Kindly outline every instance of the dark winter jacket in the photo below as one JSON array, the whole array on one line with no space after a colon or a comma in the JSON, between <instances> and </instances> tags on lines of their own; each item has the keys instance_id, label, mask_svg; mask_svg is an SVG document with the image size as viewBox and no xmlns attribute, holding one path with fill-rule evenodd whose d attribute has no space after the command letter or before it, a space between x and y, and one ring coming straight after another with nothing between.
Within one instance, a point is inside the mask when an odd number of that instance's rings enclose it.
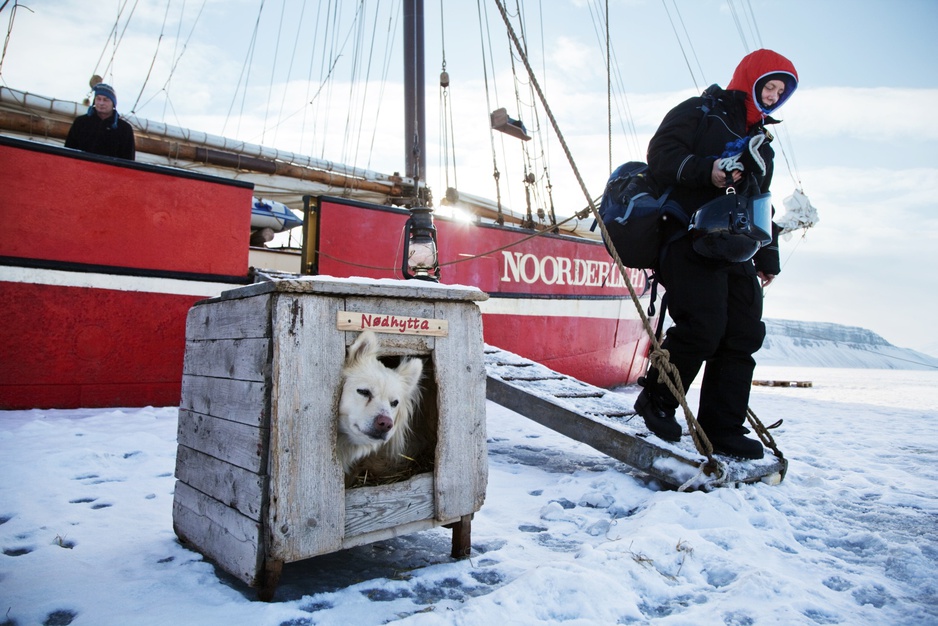
<instances>
[{"instance_id":1,"label":"dark winter jacket","mask_svg":"<svg viewBox=\"0 0 938 626\"><path fill-rule=\"evenodd\" d=\"M135 142L133 129L129 123L119 118L116 112L106 119L103 120L93 112L89 115L83 115L75 119L66 138L65 147L72 148L101 155L121 158L131 160L135 160Z\"/></svg>"},{"instance_id":2,"label":"dark winter jacket","mask_svg":"<svg viewBox=\"0 0 938 626\"><path fill-rule=\"evenodd\" d=\"M673 185L671 198L680 204L689 217L702 205L725 193L724 189L716 188L710 180L714 161L720 159L731 143L765 130L762 122L747 132L746 111L746 93L739 91L727 91L713 84L702 96L690 98L673 108L665 117L649 144L648 161L650 172L660 190ZM737 192L754 195L768 191L772 179L774 151L766 140L759 151L766 165L764 175L756 168L750 167L736 188ZM777 236L771 245L760 249L753 260L758 270L775 275L780 271ZM771 118L765 117L765 124L778 123Z\"/></svg>"}]
</instances>

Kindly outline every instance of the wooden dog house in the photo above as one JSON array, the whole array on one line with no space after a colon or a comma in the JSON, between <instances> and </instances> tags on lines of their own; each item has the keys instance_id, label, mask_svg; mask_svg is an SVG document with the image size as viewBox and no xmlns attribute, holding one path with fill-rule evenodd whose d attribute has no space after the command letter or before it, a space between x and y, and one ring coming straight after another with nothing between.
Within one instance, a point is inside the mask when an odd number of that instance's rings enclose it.
<instances>
[{"instance_id":1,"label":"wooden dog house","mask_svg":"<svg viewBox=\"0 0 938 626\"><path fill-rule=\"evenodd\" d=\"M315 277L259 283L225 292L219 297L197 303L188 314L179 424L173 521L176 535L226 571L259 590L261 599L272 598L283 564L441 525L453 528L453 557L469 556L471 515L483 504L487 480L485 421L485 377L481 315L475 302L488 297L478 289L412 281ZM423 402L432 402L437 430L432 470L392 484L347 489L335 456L336 419L345 350L365 327L378 332L383 354L427 358L433 380L423 380Z\"/></svg>"}]
</instances>

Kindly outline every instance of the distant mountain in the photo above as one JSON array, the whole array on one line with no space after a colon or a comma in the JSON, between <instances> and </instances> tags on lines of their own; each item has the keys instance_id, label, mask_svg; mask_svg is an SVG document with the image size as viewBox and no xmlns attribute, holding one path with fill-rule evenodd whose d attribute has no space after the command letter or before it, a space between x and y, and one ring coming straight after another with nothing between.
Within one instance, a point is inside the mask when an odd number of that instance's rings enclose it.
<instances>
[{"instance_id":1,"label":"distant mountain","mask_svg":"<svg viewBox=\"0 0 938 626\"><path fill-rule=\"evenodd\" d=\"M874 332L862 328L829 323L765 319L767 335L762 348L755 357L759 365L792 365L822 367L894 369L938 369L938 359L914 350L896 347Z\"/></svg>"}]
</instances>

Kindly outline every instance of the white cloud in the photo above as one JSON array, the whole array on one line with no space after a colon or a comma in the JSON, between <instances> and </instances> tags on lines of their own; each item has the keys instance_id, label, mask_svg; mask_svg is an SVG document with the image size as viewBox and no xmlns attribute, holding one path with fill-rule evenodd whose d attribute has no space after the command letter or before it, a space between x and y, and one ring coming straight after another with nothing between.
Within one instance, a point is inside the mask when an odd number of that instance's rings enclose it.
<instances>
[{"instance_id":1,"label":"white cloud","mask_svg":"<svg viewBox=\"0 0 938 626\"><path fill-rule=\"evenodd\" d=\"M792 98L779 113L793 133L816 138L842 138L847 137L893 143L904 141L924 142L938 140L938 126L929 122L938 106L938 89L854 88L848 87L800 88Z\"/></svg>"}]
</instances>

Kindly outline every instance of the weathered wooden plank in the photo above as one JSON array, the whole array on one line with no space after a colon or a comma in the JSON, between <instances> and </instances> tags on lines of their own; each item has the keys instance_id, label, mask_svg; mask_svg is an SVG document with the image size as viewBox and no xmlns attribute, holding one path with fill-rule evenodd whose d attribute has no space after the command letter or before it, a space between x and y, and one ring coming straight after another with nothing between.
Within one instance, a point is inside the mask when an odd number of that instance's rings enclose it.
<instances>
[{"instance_id":1,"label":"weathered wooden plank","mask_svg":"<svg viewBox=\"0 0 938 626\"><path fill-rule=\"evenodd\" d=\"M357 535L372 532L421 520L433 518L434 514L433 474L428 473L418 475L406 481L381 486L356 488L347 490L345 500L346 515L345 532L346 536Z\"/></svg>"},{"instance_id":2,"label":"weathered wooden plank","mask_svg":"<svg viewBox=\"0 0 938 626\"><path fill-rule=\"evenodd\" d=\"M489 373L486 392L489 399L541 424L640 470L670 485L681 486L693 479L694 486L710 486L761 481L778 482L787 470L787 461L771 455L759 460L743 461L720 456L717 460L725 476L720 483L697 475L705 457L693 450L689 438L674 445L661 441L646 431L641 421L628 423L613 417L623 415L634 416L634 411L622 395L602 390L568 377L561 381L548 380L556 373L537 363L532 367L517 355L486 347L486 362ZM524 381L512 377L511 370L517 365L524 365L527 375L541 369L545 380L528 375ZM569 390L580 390L573 401ZM562 397L555 396L559 389ZM584 391L596 390L595 394Z\"/></svg>"},{"instance_id":3,"label":"weathered wooden plank","mask_svg":"<svg viewBox=\"0 0 938 626\"><path fill-rule=\"evenodd\" d=\"M183 373L196 375L264 382L269 372L270 341L265 338L249 338L251 339L191 341L187 340L184 361Z\"/></svg>"},{"instance_id":4,"label":"weathered wooden plank","mask_svg":"<svg viewBox=\"0 0 938 626\"><path fill-rule=\"evenodd\" d=\"M675 477L669 473L660 471L655 463L662 457L673 459L681 464L686 464L687 460L671 451L653 446L643 439L627 435L604 423L590 419L580 414L553 403L545 398L530 394L496 378L489 377L487 383L487 398L559 433L588 445L605 454L648 473L672 485Z\"/></svg>"},{"instance_id":5,"label":"weathered wooden plank","mask_svg":"<svg viewBox=\"0 0 938 626\"><path fill-rule=\"evenodd\" d=\"M178 445L177 450L175 475L177 479L254 520L260 522L267 486L266 476L257 474L207 455L183 445Z\"/></svg>"},{"instance_id":6,"label":"weathered wooden plank","mask_svg":"<svg viewBox=\"0 0 938 626\"><path fill-rule=\"evenodd\" d=\"M341 371L346 353L346 334L335 329L336 314L345 304L341 298L303 296L299 294L276 295L272 308L271 447L275 451L269 459L271 498L269 507L270 557L289 562L341 549L345 525L344 479L335 455L336 421Z\"/></svg>"},{"instance_id":7,"label":"weathered wooden plank","mask_svg":"<svg viewBox=\"0 0 938 626\"><path fill-rule=\"evenodd\" d=\"M197 413L219 417L257 427L266 427L268 423L267 407L268 403L266 386L264 382L210 377L185 374L182 381L181 407Z\"/></svg>"},{"instance_id":8,"label":"weathered wooden plank","mask_svg":"<svg viewBox=\"0 0 938 626\"><path fill-rule=\"evenodd\" d=\"M359 313L402 316L407 317L434 318L436 309L433 303L425 300L415 300L395 298L369 297L350 297L346 298L345 311L352 313ZM418 355L428 355L433 348L435 337L426 335L406 335L398 333L384 333L380 335L381 354ZM350 331L347 335L347 344L351 344L359 334Z\"/></svg>"},{"instance_id":9,"label":"weathered wooden plank","mask_svg":"<svg viewBox=\"0 0 938 626\"><path fill-rule=\"evenodd\" d=\"M486 371L484 363L481 314L475 304L436 302L436 316L451 320L449 337L436 339L433 356L437 379L439 415L438 441L435 468L435 488L436 516L437 520L458 518L480 510L485 497L488 475L485 411L486 393Z\"/></svg>"},{"instance_id":10,"label":"weathered wooden plank","mask_svg":"<svg viewBox=\"0 0 938 626\"><path fill-rule=\"evenodd\" d=\"M426 520L415 521L384 529L357 535L347 535L342 545L342 549L363 545L392 538L406 535L458 522L458 519L452 520L438 521L434 519L424 519Z\"/></svg>"},{"instance_id":11,"label":"weathered wooden plank","mask_svg":"<svg viewBox=\"0 0 938 626\"><path fill-rule=\"evenodd\" d=\"M268 428L257 428L236 422L192 412L186 409L180 409L177 433L177 443L258 474L265 473L267 461L268 437Z\"/></svg>"},{"instance_id":12,"label":"weathered wooden plank","mask_svg":"<svg viewBox=\"0 0 938 626\"><path fill-rule=\"evenodd\" d=\"M186 336L188 340L230 339L256 338L269 336L269 304L263 297L220 302L216 299L200 302L193 306L187 315Z\"/></svg>"},{"instance_id":13,"label":"weathered wooden plank","mask_svg":"<svg viewBox=\"0 0 938 626\"><path fill-rule=\"evenodd\" d=\"M426 335L435 337L446 336L448 332L448 320L442 319L430 319L411 316L402 316L383 314L376 314L360 312L340 311L337 317L337 329L345 331L357 331L370 330L380 333L388 333Z\"/></svg>"},{"instance_id":14,"label":"weathered wooden plank","mask_svg":"<svg viewBox=\"0 0 938 626\"><path fill-rule=\"evenodd\" d=\"M758 386L787 387L796 387L807 388L813 385L812 381L792 381L786 380L782 381L776 380L753 380L751 385Z\"/></svg>"},{"instance_id":15,"label":"weathered wooden plank","mask_svg":"<svg viewBox=\"0 0 938 626\"><path fill-rule=\"evenodd\" d=\"M181 541L189 544L229 573L250 585L255 585L263 564L261 528L260 524L242 515L237 511L209 497L181 481L177 481L174 495L173 512L174 531Z\"/></svg>"}]
</instances>

